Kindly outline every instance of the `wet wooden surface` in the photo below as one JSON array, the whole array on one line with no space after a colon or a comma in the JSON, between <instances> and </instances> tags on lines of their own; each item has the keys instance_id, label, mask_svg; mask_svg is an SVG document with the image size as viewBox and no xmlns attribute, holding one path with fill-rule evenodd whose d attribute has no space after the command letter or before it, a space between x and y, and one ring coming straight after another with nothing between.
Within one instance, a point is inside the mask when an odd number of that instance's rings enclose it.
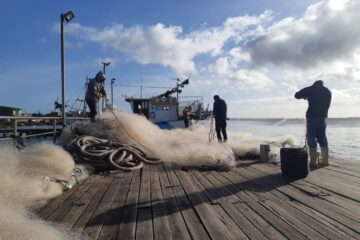
<instances>
[{"instance_id":1,"label":"wet wooden surface","mask_svg":"<svg viewBox=\"0 0 360 240\"><path fill-rule=\"evenodd\" d=\"M279 165L243 160L237 162L237 167L228 172L175 169L162 165L145 165L143 169L132 172L120 172L107 175L92 175L69 191L50 201L38 214L42 218L53 222L64 231L76 231L91 239L238 239L328 239L339 240L360 239L360 161L343 161L331 159L330 166L312 171L306 179L294 180L282 177Z\"/></svg>"}]
</instances>

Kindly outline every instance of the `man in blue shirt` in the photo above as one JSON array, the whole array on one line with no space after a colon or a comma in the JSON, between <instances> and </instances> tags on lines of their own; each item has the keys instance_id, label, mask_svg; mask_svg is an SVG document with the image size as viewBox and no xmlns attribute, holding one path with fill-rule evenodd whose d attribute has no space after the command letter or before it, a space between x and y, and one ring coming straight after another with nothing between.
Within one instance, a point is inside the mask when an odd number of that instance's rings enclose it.
<instances>
[{"instance_id":1,"label":"man in blue shirt","mask_svg":"<svg viewBox=\"0 0 360 240\"><path fill-rule=\"evenodd\" d=\"M109 101L108 100L104 86L105 77L102 71L100 71L96 74L95 78L91 79L88 84L86 93L85 98L86 102L89 107L90 111L90 118L91 122L95 122L95 117L97 113L97 104L100 98L103 97L105 101Z\"/></svg>"},{"instance_id":2,"label":"man in blue shirt","mask_svg":"<svg viewBox=\"0 0 360 240\"><path fill-rule=\"evenodd\" d=\"M214 98L213 110L213 114L215 119L215 127L218 140L220 142L224 141L225 143L227 140L227 134L226 130L227 122L226 124L227 116L227 107L226 102L217 95L215 95ZM222 132L222 137L221 135Z\"/></svg>"},{"instance_id":3,"label":"man in blue shirt","mask_svg":"<svg viewBox=\"0 0 360 240\"><path fill-rule=\"evenodd\" d=\"M331 102L331 93L329 89L325 87L322 80L316 80L313 85L305 88L299 91L295 94L295 98L300 99L304 99L308 101L308 108L306 113L307 135L307 143L309 147L310 161L310 167L324 166L328 166L328 143L326 135L326 119L328 116L328 110L330 106ZM317 159L317 143L319 143L321 150L321 154L322 158L318 166L316 161Z\"/></svg>"}]
</instances>

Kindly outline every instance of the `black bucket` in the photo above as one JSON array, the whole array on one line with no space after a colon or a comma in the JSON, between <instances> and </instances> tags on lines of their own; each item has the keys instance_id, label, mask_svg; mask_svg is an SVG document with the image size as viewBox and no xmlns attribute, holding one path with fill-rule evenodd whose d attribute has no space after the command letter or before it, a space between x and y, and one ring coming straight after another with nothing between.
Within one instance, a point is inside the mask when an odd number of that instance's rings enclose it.
<instances>
[{"instance_id":1,"label":"black bucket","mask_svg":"<svg viewBox=\"0 0 360 240\"><path fill-rule=\"evenodd\" d=\"M281 168L283 176L299 179L300 178L305 178L309 173L308 153L306 148L282 148L280 150Z\"/></svg>"}]
</instances>

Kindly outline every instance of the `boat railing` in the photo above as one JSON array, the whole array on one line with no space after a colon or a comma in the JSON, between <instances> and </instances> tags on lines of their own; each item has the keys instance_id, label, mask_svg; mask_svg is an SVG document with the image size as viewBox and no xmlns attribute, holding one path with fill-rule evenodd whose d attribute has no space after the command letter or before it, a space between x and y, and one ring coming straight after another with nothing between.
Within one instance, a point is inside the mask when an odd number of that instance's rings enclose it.
<instances>
[{"instance_id":1,"label":"boat railing","mask_svg":"<svg viewBox=\"0 0 360 240\"><path fill-rule=\"evenodd\" d=\"M0 131L1 136L0 137L0 141L9 141L14 140L15 143L22 145L24 139L29 138L45 136L53 136L54 143L56 142L56 138L61 132L63 128L62 117L52 117L46 116L42 117L26 116L0 116L0 122L5 124L1 124ZM86 117L67 117L67 122L86 121L90 119Z\"/></svg>"}]
</instances>

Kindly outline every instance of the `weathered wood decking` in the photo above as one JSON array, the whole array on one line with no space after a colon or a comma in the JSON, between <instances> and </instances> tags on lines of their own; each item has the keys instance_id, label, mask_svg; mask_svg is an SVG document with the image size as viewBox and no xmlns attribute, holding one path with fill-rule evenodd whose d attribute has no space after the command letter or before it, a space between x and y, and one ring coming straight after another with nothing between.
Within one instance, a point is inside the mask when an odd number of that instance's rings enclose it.
<instances>
[{"instance_id":1,"label":"weathered wood decking","mask_svg":"<svg viewBox=\"0 0 360 240\"><path fill-rule=\"evenodd\" d=\"M282 177L279 166L251 161L239 161L237 167L229 172L224 172L172 169L163 165L147 165L141 170L133 172L111 174L107 176L93 175L69 191L54 199L37 213L41 218L58 223L59 228L68 231L76 229L91 239L257 239L328 239L339 240L360 239L360 162L331 160L331 166L313 171L306 179L294 181Z\"/></svg>"}]
</instances>

